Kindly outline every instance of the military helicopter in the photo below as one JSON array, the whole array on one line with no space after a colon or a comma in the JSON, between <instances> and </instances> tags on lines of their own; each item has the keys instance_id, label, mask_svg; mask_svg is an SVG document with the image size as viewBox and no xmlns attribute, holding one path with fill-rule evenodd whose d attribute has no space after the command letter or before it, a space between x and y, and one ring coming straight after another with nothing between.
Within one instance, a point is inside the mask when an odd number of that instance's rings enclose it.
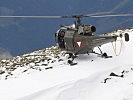
<instances>
[{"instance_id":1,"label":"military helicopter","mask_svg":"<svg viewBox=\"0 0 133 100\"><path fill-rule=\"evenodd\" d=\"M63 18L75 18L76 20L74 24L72 25L67 26L63 26L57 31L55 35L56 41L60 48L63 50L67 51L67 52L72 59L71 61L67 61L71 64L72 64L72 62L76 56L76 55L81 54L85 54L94 53L100 55L105 58L110 58L113 56L108 56L107 53L104 52L104 54L100 48L100 46L107 43L116 41L118 37L122 38L123 36L125 37L125 41L129 41L129 35L128 33L116 35L116 34L111 35L105 34L96 35L92 33L96 32L96 27L92 25L88 24L82 24L81 22L81 18L86 17L94 18L109 17L127 16L133 16L133 14L107 14L101 15L97 14L93 15L92 14L90 15L79 15L67 16L63 16ZM95 52L94 49L96 47L98 47L99 51L100 49L100 54Z\"/></svg>"},{"instance_id":2,"label":"military helicopter","mask_svg":"<svg viewBox=\"0 0 133 100\"><path fill-rule=\"evenodd\" d=\"M125 41L129 41L129 35L128 33L116 35L117 34L111 35L104 34L96 35L93 33L96 32L96 27L92 25L88 24L82 24L81 22L81 18L86 18L84 17L91 18L97 18L114 17L119 17L121 16L126 17L133 16L133 14L116 14L100 13L97 13L93 14L80 15L62 16L0 16L0 18L50 18L54 19L65 18L72 18L76 19L74 23L75 24L62 26L61 27L55 34L55 39L57 44L61 50L65 50L69 55L69 58L72 58L72 60L68 60L68 63L72 65L74 65L73 61L76 56L76 55L81 54L85 54L94 53L100 55L105 58L109 58L112 56L108 56L107 53L103 53L101 49L100 48L101 45L111 42L116 41L118 37L122 38L123 36L125 37ZM95 47L98 47L100 51L100 54L93 51Z\"/></svg>"}]
</instances>

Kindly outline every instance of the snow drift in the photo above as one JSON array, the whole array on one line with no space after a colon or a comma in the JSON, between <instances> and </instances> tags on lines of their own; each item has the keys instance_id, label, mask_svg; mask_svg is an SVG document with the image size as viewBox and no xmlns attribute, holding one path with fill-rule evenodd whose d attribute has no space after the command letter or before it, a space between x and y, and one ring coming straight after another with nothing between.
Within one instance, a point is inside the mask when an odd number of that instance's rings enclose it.
<instances>
[{"instance_id":1,"label":"snow drift","mask_svg":"<svg viewBox=\"0 0 133 100\"><path fill-rule=\"evenodd\" d=\"M115 56L112 47L111 43L106 44L101 47L102 50L108 53L108 55L112 55L114 57L108 59L102 58L94 54L86 55L79 55L74 61L79 63L74 66L70 66L67 62L67 56L64 52L60 52L60 51L57 47L53 47L42 50L36 51L32 53L19 56L12 58L13 59L2 60L0 64L1 65L0 85L0 99L3 100L15 100L13 99L20 100L90 100L133 100L133 79L132 81L133 74L133 64L132 60L133 52L132 53L133 48L132 43L133 45L133 29L127 29L125 30L120 30L110 34L116 34L120 32L129 33L130 37L130 42L123 42L123 48L120 56ZM97 48L95 48L95 51L99 52ZM119 48L119 40L117 44Z\"/></svg>"}]
</instances>

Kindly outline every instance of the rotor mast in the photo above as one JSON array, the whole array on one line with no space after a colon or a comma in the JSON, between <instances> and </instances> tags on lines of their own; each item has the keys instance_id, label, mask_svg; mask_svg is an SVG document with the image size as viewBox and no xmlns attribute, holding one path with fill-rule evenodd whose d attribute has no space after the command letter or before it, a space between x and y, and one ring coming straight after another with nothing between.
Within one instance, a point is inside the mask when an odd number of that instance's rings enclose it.
<instances>
[{"instance_id":1,"label":"rotor mast","mask_svg":"<svg viewBox=\"0 0 133 100\"><path fill-rule=\"evenodd\" d=\"M76 18L75 25L78 29L78 25L79 27L81 24L81 17L83 16L80 15L78 16L74 16L72 17Z\"/></svg>"}]
</instances>

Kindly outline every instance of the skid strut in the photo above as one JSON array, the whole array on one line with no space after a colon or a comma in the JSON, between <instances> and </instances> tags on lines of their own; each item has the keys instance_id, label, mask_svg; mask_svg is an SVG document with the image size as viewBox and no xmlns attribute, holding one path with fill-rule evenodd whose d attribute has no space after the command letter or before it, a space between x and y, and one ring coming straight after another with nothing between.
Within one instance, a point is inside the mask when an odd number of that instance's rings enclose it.
<instances>
[{"instance_id":1,"label":"skid strut","mask_svg":"<svg viewBox=\"0 0 133 100\"><path fill-rule=\"evenodd\" d=\"M103 53L100 47L98 47L98 48L100 52L101 53L97 53L94 51L92 51L92 53L99 55L104 58L112 58L112 56L108 56L106 52Z\"/></svg>"}]
</instances>

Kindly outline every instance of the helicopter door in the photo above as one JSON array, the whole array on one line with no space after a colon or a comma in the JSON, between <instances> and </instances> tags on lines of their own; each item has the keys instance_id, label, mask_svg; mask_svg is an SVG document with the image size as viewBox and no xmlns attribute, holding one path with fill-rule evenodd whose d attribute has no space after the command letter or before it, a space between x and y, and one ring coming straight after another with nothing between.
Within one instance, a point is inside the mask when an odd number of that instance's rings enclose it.
<instances>
[{"instance_id":1,"label":"helicopter door","mask_svg":"<svg viewBox=\"0 0 133 100\"><path fill-rule=\"evenodd\" d=\"M74 51L74 44L73 46L74 42L74 38L73 40L74 32L76 32L72 30L68 30L68 32L67 30L64 38L66 50L72 52Z\"/></svg>"},{"instance_id":2,"label":"helicopter door","mask_svg":"<svg viewBox=\"0 0 133 100\"><path fill-rule=\"evenodd\" d=\"M60 30L58 33L57 40L58 40L58 44L61 49L65 49L65 44L64 40L65 32L64 30Z\"/></svg>"}]
</instances>

